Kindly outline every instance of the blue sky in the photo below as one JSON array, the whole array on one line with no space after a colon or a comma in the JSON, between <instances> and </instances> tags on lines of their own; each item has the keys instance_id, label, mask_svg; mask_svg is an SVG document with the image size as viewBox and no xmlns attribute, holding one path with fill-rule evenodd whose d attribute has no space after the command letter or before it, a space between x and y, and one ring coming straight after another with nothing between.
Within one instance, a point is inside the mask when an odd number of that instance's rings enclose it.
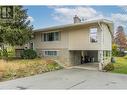
<instances>
[{"instance_id":1,"label":"blue sky","mask_svg":"<svg viewBox=\"0 0 127 95\"><path fill-rule=\"evenodd\" d=\"M69 23L73 23L73 17L74 15L78 15L81 18L88 19L86 20L91 19L106 18L112 20L115 24L115 28L120 25L122 25L125 29L126 32L127 28L127 23L126 25L127 19L127 14L126 7L122 6L24 6L24 8L28 9L28 11L29 19L30 19L32 24L34 25L34 29L42 28L58 25Z\"/></svg>"}]
</instances>

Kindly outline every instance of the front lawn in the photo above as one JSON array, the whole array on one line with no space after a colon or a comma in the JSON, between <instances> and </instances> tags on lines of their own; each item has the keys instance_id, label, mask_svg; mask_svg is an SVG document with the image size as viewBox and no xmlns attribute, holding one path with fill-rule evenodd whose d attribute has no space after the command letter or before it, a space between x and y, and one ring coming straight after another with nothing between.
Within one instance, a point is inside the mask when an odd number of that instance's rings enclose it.
<instances>
[{"instance_id":1,"label":"front lawn","mask_svg":"<svg viewBox=\"0 0 127 95\"><path fill-rule=\"evenodd\" d=\"M42 73L51 71L60 69L62 68L59 64L54 61L50 60L44 60L37 58L39 59L28 59L30 60L24 59L15 59L6 61L0 60L0 81L2 81L18 78L25 77L33 75L40 74Z\"/></svg>"},{"instance_id":2,"label":"front lawn","mask_svg":"<svg viewBox=\"0 0 127 95\"><path fill-rule=\"evenodd\" d=\"M127 74L127 59L126 59L123 57L115 57L116 61L116 63L113 63L115 68L112 72L116 73L120 73Z\"/></svg>"}]
</instances>

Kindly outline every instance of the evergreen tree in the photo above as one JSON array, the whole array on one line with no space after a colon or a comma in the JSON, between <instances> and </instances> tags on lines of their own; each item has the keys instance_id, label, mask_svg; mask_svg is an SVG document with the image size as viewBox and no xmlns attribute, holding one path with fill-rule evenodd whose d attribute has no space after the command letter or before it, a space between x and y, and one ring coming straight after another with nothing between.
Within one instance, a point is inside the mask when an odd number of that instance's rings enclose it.
<instances>
[{"instance_id":1,"label":"evergreen tree","mask_svg":"<svg viewBox=\"0 0 127 95\"><path fill-rule=\"evenodd\" d=\"M30 41L32 33L33 26L31 25L30 24L30 20L28 20L28 18L27 9L25 9L21 6L13 6L13 18L10 20L2 20L1 18L0 25L0 42L6 44L13 45L11 46L20 45L20 46Z\"/></svg>"}]
</instances>

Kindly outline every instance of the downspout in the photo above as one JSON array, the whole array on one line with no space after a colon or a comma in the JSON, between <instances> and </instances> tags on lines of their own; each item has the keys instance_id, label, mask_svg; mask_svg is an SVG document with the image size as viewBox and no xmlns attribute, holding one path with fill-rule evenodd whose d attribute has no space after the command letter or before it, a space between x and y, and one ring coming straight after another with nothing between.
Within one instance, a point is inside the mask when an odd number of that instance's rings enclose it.
<instances>
[{"instance_id":1,"label":"downspout","mask_svg":"<svg viewBox=\"0 0 127 95\"><path fill-rule=\"evenodd\" d=\"M101 46L100 45L101 48L99 52L100 61L99 64L99 70L102 71L103 69L103 65L104 61L103 58L104 60L103 55L103 42L104 40L103 35L104 37L103 33L103 29L100 22L98 22L98 24L101 30L101 42L100 40L101 44L100 42Z\"/></svg>"}]
</instances>

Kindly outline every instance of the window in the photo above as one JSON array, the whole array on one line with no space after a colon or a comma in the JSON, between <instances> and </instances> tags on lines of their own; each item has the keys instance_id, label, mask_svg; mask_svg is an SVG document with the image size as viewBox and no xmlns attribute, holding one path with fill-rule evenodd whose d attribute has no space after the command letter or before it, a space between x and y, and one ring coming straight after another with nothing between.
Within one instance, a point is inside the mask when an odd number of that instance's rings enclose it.
<instances>
[{"instance_id":1,"label":"window","mask_svg":"<svg viewBox=\"0 0 127 95\"><path fill-rule=\"evenodd\" d=\"M43 36L43 41L58 41L60 38L60 33L58 32L53 32L49 33L44 33Z\"/></svg>"},{"instance_id":2,"label":"window","mask_svg":"<svg viewBox=\"0 0 127 95\"><path fill-rule=\"evenodd\" d=\"M106 57L110 57L110 51L106 51Z\"/></svg>"},{"instance_id":3,"label":"window","mask_svg":"<svg viewBox=\"0 0 127 95\"><path fill-rule=\"evenodd\" d=\"M58 56L58 51L50 51L46 50L48 51L44 51L44 56Z\"/></svg>"},{"instance_id":4,"label":"window","mask_svg":"<svg viewBox=\"0 0 127 95\"><path fill-rule=\"evenodd\" d=\"M91 28L90 31L90 42L95 43L97 42L97 28Z\"/></svg>"},{"instance_id":5,"label":"window","mask_svg":"<svg viewBox=\"0 0 127 95\"><path fill-rule=\"evenodd\" d=\"M31 41L30 45L30 49L33 49L33 43Z\"/></svg>"},{"instance_id":6,"label":"window","mask_svg":"<svg viewBox=\"0 0 127 95\"><path fill-rule=\"evenodd\" d=\"M105 50L104 49L103 54L104 59L107 59L112 56L111 55L110 53L112 52Z\"/></svg>"}]
</instances>

